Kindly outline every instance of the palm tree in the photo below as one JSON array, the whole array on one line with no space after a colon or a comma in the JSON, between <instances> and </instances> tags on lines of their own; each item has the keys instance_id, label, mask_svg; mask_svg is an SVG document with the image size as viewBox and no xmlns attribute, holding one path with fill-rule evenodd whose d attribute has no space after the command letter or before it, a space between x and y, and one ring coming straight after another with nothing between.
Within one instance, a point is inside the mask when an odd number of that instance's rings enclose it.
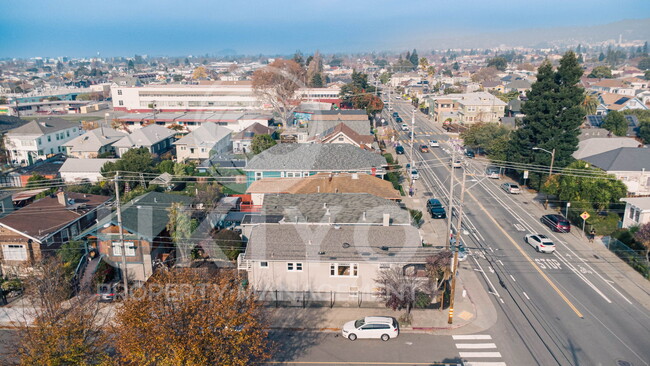
<instances>
[{"instance_id":1,"label":"palm tree","mask_svg":"<svg viewBox=\"0 0 650 366\"><path fill-rule=\"evenodd\" d=\"M600 104L598 99L596 95L589 93L585 93L585 96L582 105L587 115L592 115L596 113L597 108Z\"/></svg>"}]
</instances>

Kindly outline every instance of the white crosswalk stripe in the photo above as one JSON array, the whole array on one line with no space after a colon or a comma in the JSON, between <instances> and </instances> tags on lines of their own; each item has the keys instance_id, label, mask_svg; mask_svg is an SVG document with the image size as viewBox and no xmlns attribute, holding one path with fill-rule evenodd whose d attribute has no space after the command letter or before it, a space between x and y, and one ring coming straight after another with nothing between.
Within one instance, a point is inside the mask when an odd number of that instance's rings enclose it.
<instances>
[{"instance_id":1,"label":"white crosswalk stripe","mask_svg":"<svg viewBox=\"0 0 650 366\"><path fill-rule=\"evenodd\" d=\"M461 359L463 359L463 366L506 366L505 362L499 360L497 359L502 358L502 354L496 350L498 346L494 343L490 342L492 339L491 335L487 334L472 334L470 335L453 335L452 337L455 342L455 346L459 350L458 354Z\"/></svg>"}]
</instances>

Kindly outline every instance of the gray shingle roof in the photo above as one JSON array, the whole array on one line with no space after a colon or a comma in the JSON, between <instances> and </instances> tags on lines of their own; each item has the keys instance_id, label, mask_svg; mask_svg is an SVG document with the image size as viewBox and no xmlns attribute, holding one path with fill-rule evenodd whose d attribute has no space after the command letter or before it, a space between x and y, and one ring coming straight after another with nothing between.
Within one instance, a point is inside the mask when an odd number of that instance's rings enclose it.
<instances>
[{"instance_id":1,"label":"gray shingle roof","mask_svg":"<svg viewBox=\"0 0 650 366\"><path fill-rule=\"evenodd\" d=\"M627 137L605 137L603 138L593 138L580 141L578 145L578 150L572 154L574 158L584 160L585 158L623 147L636 148L640 143L634 139Z\"/></svg>"},{"instance_id":2,"label":"gray shingle roof","mask_svg":"<svg viewBox=\"0 0 650 366\"><path fill-rule=\"evenodd\" d=\"M47 117L45 118L39 118L38 120L32 121L24 125L8 131L7 134L14 135L38 135L49 134L58 131L74 127L80 127L80 123L74 123L61 118L51 117Z\"/></svg>"},{"instance_id":3,"label":"gray shingle roof","mask_svg":"<svg viewBox=\"0 0 650 366\"><path fill-rule=\"evenodd\" d=\"M347 226L292 224L262 224L254 227L250 236L244 258L251 260L305 260L321 262L354 261L412 263L424 263L427 256L434 254L436 250L430 247L422 247L421 238L417 229L410 226Z\"/></svg>"},{"instance_id":4,"label":"gray shingle roof","mask_svg":"<svg viewBox=\"0 0 650 366\"><path fill-rule=\"evenodd\" d=\"M69 158L64 162L59 171L60 173L75 172L91 173L100 172L103 165L109 162L113 162L118 159L81 159Z\"/></svg>"},{"instance_id":5,"label":"gray shingle roof","mask_svg":"<svg viewBox=\"0 0 650 366\"><path fill-rule=\"evenodd\" d=\"M411 216L395 202L366 193L315 193L313 194L265 194L262 215L284 215L285 222L316 223L343 223L382 224L384 212L389 214L393 225L409 225Z\"/></svg>"},{"instance_id":6,"label":"gray shingle roof","mask_svg":"<svg viewBox=\"0 0 650 366\"><path fill-rule=\"evenodd\" d=\"M158 142L173 136L175 132L163 126L153 124L136 130L130 134L115 142L113 146L118 147L150 146L151 146Z\"/></svg>"},{"instance_id":7,"label":"gray shingle roof","mask_svg":"<svg viewBox=\"0 0 650 366\"><path fill-rule=\"evenodd\" d=\"M646 148L640 148L624 147L583 158L586 161L597 167L607 171L641 171L644 169L650 172L650 149Z\"/></svg>"},{"instance_id":8,"label":"gray shingle roof","mask_svg":"<svg viewBox=\"0 0 650 366\"><path fill-rule=\"evenodd\" d=\"M244 170L251 171L267 171L290 170L313 171L343 171L368 170L374 167L379 168L387 164L385 158L379 154L363 150L355 146L347 144L278 144L262 152L251 159Z\"/></svg>"},{"instance_id":9,"label":"gray shingle roof","mask_svg":"<svg viewBox=\"0 0 650 366\"><path fill-rule=\"evenodd\" d=\"M157 192L149 192L130 201L122 207L122 215L123 227L128 231L150 239L158 235L165 229L169 219L169 209L173 203L181 203L187 205L193 200L190 197L178 194L169 194ZM116 214L114 211L111 215L105 218L98 223L94 228L100 228L105 224L109 222L117 223Z\"/></svg>"},{"instance_id":10,"label":"gray shingle roof","mask_svg":"<svg viewBox=\"0 0 650 366\"><path fill-rule=\"evenodd\" d=\"M127 135L125 132L118 131L111 128L100 127L89 131L63 144L63 146L70 147L70 151L75 152L97 152L101 147L112 144L119 140Z\"/></svg>"},{"instance_id":11,"label":"gray shingle roof","mask_svg":"<svg viewBox=\"0 0 650 366\"><path fill-rule=\"evenodd\" d=\"M309 136L321 135L324 131L334 127L340 123L343 123L359 134L362 135L369 135L371 132L370 124L366 116L361 120L325 120L311 121L309 122L308 131Z\"/></svg>"},{"instance_id":12,"label":"gray shingle roof","mask_svg":"<svg viewBox=\"0 0 650 366\"><path fill-rule=\"evenodd\" d=\"M217 125L216 123L207 122L174 143L174 145L197 146L204 146L211 147L232 133L231 129Z\"/></svg>"}]
</instances>

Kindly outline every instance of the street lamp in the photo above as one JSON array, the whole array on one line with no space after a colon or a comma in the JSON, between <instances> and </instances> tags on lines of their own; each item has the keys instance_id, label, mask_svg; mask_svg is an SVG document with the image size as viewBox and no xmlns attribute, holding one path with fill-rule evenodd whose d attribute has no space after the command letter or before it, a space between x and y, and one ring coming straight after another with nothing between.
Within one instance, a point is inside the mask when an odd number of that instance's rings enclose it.
<instances>
[{"instance_id":1,"label":"street lamp","mask_svg":"<svg viewBox=\"0 0 650 366\"><path fill-rule=\"evenodd\" d=\"M555 154L556 151L554 147L551 151L538 147L532 147L532 150L540 150L549 154L551 154L551 161L549 171L549 179L552 175L553 167L554 164ZM546 193L545 197L545 201L544 206L546 210L548 207L548 193Z\"/></svg>"}]
</instances>

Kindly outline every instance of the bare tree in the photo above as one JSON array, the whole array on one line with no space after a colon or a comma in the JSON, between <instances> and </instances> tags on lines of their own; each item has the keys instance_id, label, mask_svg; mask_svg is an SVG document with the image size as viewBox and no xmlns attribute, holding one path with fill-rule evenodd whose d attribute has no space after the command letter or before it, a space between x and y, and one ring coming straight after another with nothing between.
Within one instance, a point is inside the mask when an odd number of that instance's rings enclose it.
<instances>
[{"instance_id":1,"label":"bare tree","mask_svg":"<svg viewBox=\"0 0 650 366\"><path fill-rule=\"evenodd\" d=\"M304 80L305 72L301 65L292 60L287 60L279 59L262 69L255 71L252 78L254 93L263 101L270 104L275 112L286 125L291 119L291 115L299 103L296 97L296 91L301 87L305 85Z\"/></svg>"},{"instance_id":2,"label":"bare tree","mask_svg":"<svg viewBox=\"0 0 650 366\"><path fill-rule=\"evenodd\" d=\"M25 299L28 304L20 320L16 321L19 337L15 346L19 356L19 365L43 365L100 364L108 362L108 343L103 328L107 316L100 314L100 306L93 294L85 293L72 297L72 288L62 264L55 258L48 258L34 265L34 270L25 281Z\"/></svg>"},{"instance_id":3,"label":"bare tree","mask_svg":"<svg viewBox=\"0 0 650 366\"><path fill-rule=\"evenodd\" d=\"M375 281L378 286L378 294L385 303L386 307L396 310L406 309L408 318L415 302L417 293L422 291L426 292L426 282L424 282L413 273L408 274L404 272L403 267L393 267L387 270L380 271L379 276Z\"/></svg>"}]
</instances>

